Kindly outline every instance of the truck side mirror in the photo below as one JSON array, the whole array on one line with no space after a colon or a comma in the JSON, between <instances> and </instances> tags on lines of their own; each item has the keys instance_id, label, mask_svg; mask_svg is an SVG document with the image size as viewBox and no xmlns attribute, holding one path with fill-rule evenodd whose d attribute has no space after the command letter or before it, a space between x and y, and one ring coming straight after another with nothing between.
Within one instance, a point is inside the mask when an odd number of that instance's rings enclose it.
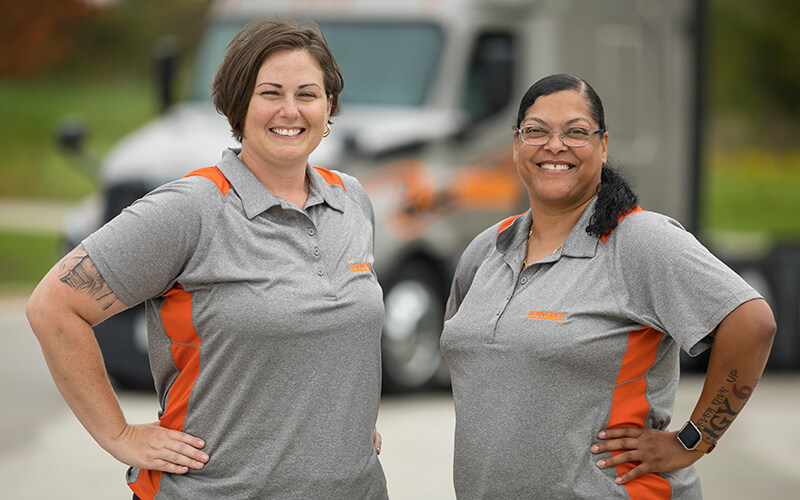
<instances>
[{"instance_id":1,"label":"truck side mirror","mask_svg":"<svg viewBox=\"0 0 800 500\"><path fill-rule=\"evenodd\" d=\"M88 135L88 129L82 118L74 116L68 116L61 119L56 131L56 141L61 150L67 153L70 160L76 168L91 178L95 178L99 169L100 163L99 158L86 151L85 142Z\"/></svg>"},{"instance_id":2,"label":"truck side mirror","mask_svg":"<svg viewBox=\"0 0 800 500\"><path fill-rule=\"evenodd\" d=\"M80 154L83 152L84 144L87 134L87 130L82 120L75 117L65 117L59 124L56 133L56 140L60 148L69 153L76 154Z\"/></svg>"},{"instance_id":3,"label":"truck side mirror","mask_svg":"<svg viewBox=\"0 0 800 500\"><path fill-rule=\"evenodd\" d=\"M156 43L153 50L153 55L156 73L156 80L159 104L161 112L166 111L174 102L174 82L176 77L180 48L179 37L172 35L168 35L159 39Z\"/></svg>"}]
</instances>

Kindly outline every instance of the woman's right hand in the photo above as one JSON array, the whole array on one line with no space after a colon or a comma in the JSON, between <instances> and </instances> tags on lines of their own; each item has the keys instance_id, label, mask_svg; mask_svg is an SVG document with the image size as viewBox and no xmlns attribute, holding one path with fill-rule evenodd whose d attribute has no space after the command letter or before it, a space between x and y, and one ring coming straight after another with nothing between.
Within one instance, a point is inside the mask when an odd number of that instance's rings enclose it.
<instances>
[{"instance_id":1,"label":"woman's right hand","mask_svg":"<svg viewBox=\"0 0 800 500\"><path fill-rule=\"evenodd\" d=\"M156 421L155 423L135 425L127 424L123 431L116 439L109 443L103 443L105 449L119 461L136 468L160 471L177 474L185 474L191 469L202 469L209 460L209 456L201 450L205 445L203 440L183 432L162 427Z\"/></svg>"}]
</instances>

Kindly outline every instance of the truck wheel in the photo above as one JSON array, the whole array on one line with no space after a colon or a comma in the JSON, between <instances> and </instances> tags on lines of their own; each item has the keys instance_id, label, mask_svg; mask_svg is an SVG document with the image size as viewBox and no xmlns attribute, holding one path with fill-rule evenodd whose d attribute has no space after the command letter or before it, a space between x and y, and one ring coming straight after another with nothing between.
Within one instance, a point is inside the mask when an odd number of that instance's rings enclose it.
<instances>
[{"instance_id":1,"label":"truck wheel","mask_svg":"<svg viewBox=\"0 0 800 500\"><path fill-rule=\"evenodd\" d=\"M145 306L141 304L133 308L124 311L110 318L94 327L95 336L102 352L109 378L116 387L122 389L154 391L153 379L151 374L147 349Z\"/></svg>"},{"instance_id":2,"label":"truck wheel","mask_svg":"<svg viewBox=\"0 0 800 500\"><path fill-rule=\"evenodd\" d=\"M441 354L439 341L443 323L444 307L444 299L438 273L427 263L412 262L399 270L384 291L385 317L382 341L383 386L385 390L398 392L419 390L443 385L450 380Z\"/></svg>"}]
</instances>

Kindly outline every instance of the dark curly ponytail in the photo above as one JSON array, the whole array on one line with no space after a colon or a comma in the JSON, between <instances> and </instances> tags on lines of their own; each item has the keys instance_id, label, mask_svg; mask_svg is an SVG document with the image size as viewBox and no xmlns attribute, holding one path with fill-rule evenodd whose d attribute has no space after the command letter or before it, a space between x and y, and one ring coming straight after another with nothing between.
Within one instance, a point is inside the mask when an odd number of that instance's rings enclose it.
<instances>
[{"instance_id":1,"label":"dark curly ponytail","mask_svg":"<svg viewBox=\"0 0 800 500\"><path fill-rule=\"evenodd\" d=\"M590 223L586 229L586 233L599 238L611 233L617 226L620 218L635 208L638 204L638 198L626 180L617 171L604 163L601 172L601 184L599 188L594 212L590 219Z\"/></svg>"}]
</instances>

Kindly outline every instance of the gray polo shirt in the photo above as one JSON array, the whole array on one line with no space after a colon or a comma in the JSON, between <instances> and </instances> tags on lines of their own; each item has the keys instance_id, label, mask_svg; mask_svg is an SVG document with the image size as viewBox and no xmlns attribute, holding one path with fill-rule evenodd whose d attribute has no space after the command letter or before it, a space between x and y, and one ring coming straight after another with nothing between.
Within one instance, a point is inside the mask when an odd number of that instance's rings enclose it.
<instances>
[{"instance_id":1,"label":"gray polo shirt","mask_svg":"<svg viewBox=\"0 0 800 500\"><path fill-rule=\"evenodd\" d=\"M141 499L248 499L386 499L385 478L371 440L380 398L380 337L383 319L382 293L373 268L374 215L366 193L354 177L309 167L310 194L303 210L269 193L230 149L216 166L200 170L151 192L83 242L90 257L115 294L129 307L146 300L150 361L161 406L160 425L182 430L205 440L210 459L204 469L180 475L130 469L128 483Z\"/></svg>"},{"instance_id":2,"label":"gray polo shirt","mask_svg":"<svg viewBox=\"0 0 800 500\"><path fill-rule=\"evenodd\" d=\"M596 201L591 202L559 251L521 271L531 219L529 211L501 230L500 222L477 236L462 255L452 286L441 344L451 372L456 415L454 481L458 499L644 498L701 498L700 483L693 467L666 473L644 475L622 487L613 481L625 468L600 470L594 463L610 454L592 455L589 450L600 430L609 427L668 428L678 381L680 347L695 355L709 347L708 335L737 305L760 296L675 221L656 213L640 211L627 216L604 242L585 233Z\"/></svg>"}]
</instances>

